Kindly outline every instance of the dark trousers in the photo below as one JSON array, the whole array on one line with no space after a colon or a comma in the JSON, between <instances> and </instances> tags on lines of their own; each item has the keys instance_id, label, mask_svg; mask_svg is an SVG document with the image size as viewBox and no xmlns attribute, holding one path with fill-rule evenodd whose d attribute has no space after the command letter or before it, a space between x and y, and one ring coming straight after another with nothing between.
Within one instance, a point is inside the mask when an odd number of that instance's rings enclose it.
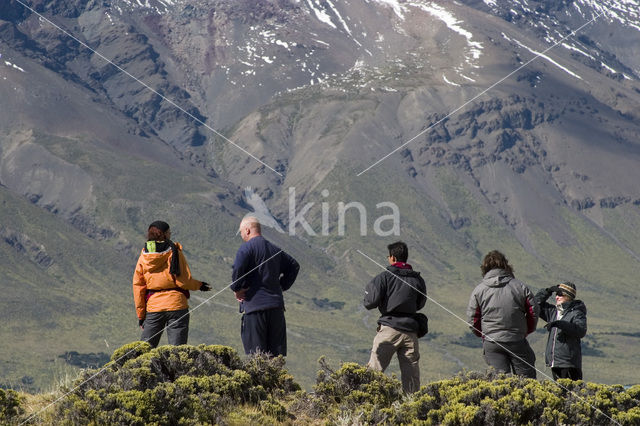
<instances>
[{"instance_id":1,"label":"dark trousers","mask_svg":"<svg viewBox=\"0 0 640 426\"><path fill-rule=\"evenodd\" d=\"M583 376L582 375L582 370L578 368L570 368L552 367L552 375L554 380L561 378L567 378L573 380L582 380Z\"/></svg>"},{"instance_id":2,"label":"dark trousers","mask_svg":"<svg viewBox=\"0 0 640 426\"><path fill-rule=\"evenodd\" d=\"M169 345L181 345L186 344L188 339L189 317L189 309L161 312L147 312L144 322L141 340L149 342L153 348L157 347L164 330L166 327L168 342Z\"/></svg>"},{"instance_id":3,"label":"dark trousers","mask_svg":"<svg viewBox=\"0 0 640 426\"><path fill-rule=\"evenodd\" d=\"M526 339L515 342L491 342L486 339L483 343L483 352L485 360L489 366L493 366L496 370L507 373L512 373L521 376L532 378L536 378L535 361L536 359L535 354L529 345Z\"/></svg>"},{"instance_id":4,"label":"dark trousers","mask_svg":"<svg viewBox=\"0 0 640 426\"><path fill-rule=\"evenodd\" d=\"M259 351L267 353L273 356L281 355L286 356L287 352L286 325L283 308L252 312L247 314L243 314L241 322L241 337L246 355Z\"/></svg>"}]
</instances>

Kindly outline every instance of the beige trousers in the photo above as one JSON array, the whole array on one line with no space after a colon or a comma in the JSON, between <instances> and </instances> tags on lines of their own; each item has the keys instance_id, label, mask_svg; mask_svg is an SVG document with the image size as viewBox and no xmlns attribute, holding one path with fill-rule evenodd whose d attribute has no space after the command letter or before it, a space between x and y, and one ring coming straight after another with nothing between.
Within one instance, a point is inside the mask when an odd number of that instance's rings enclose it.
<instances>
[{"instance_id":1,"label":"beige trousers","mask_svg":"<svg viewBox=\"0 0 640 426\"><path fill-rule=\"evenodd\" d=\"M369 368L380 371L385 371L389 364L394 354L397 354L401 375L402 386L405 393L411 393L419 390L420 384L419 359L419 344L417 334L408 332L399 331L385 325L381 325L374 339L370 359L367 365Z\"/></svg>"}]
</instances>

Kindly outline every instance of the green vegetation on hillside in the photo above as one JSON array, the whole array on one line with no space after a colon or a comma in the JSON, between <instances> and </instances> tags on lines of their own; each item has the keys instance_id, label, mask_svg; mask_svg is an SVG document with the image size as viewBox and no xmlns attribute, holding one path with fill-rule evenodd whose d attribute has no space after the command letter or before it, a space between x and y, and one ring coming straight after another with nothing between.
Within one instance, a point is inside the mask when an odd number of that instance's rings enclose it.
<instances>
[{"instance_id":1,"label":"green vegetation on hillside","mask_svg":"<svg viewBox=\"0 0 640 426\"><path fill-rule=\"evenodd\" d=\"M86 370L77 379L70 389L59 389L63 397L51 408L39 411L30 406L30 413L22 406L24 399L13 391L0 391L0 419L6 423L49 423L69 425L115 424L124 425L173 424L188 425L211 424L443 424L447 425L518 424L574 424L597 425L609 424L632 425L640 423L640 384L626 390L622 387L564 380L555 383L492 373L484 374L470 372L426 385L413 395L403 395L398 380L355 363L346 363L334 371L322 358L314 393L305 393L284 368L284 358L271 358L260 355L242 360L232 348L221 346L165 346L153 349L145 342L133 342L115 351L110 362L102 371Z\"/></svg>"},{"instance_id":2,"label":"green vegetation on hillside","mask_svg":"<svg viewBox=\"0 0 640 426\"><path fill-rule=\"evenodd\" d=\"M296 283L285 295L290 352L286 366L304 389L311 390L316 378L310 367L323 354L329 363L366 362L375 332L377 311L366 311L361 305L363 286L382 269L357 252L361 252L384 265L387 244L398 238L408 242L410 249L410 263L426 278L429 298L425 307L433 332L421 342L423 382L445 379L465 369L484 368L478 339L469 335L464 318L469 293L480 278L479 265L482 256L490 249L502 249L515 267L516 275L535 291L560 279L574 279L589 310L589 332L583 341L585 379L605 383L637 384L638 338L631 327L638 300L629 289L640 268L636 258L610 241L587 220L558 205L568 237L562 239L531 223L529 240L533 252L526 251L507 224L500 222L457 169L444 167L432 170L426 178L408 183L398 179L395 169L377 168L356 180L352 163L341 159L316 186L309 188L294 176L288 176L280 191L265 199L273 213L286 224L289 186L297 186L297 213L306 202L316 202L305 217L318 235L309 238L298 226L296 237L266 229L267 237L296 257L303 267ZM92 220L88 235L85 222L70 222L0 185L0 267L6 279L0 281L5 297L0 316L5 323L0 335L8 344L0 348L0 386L34 393L57 388L65 376L75 376L78 367L96 366L115 347L140 337L131 296L131 277L147 224L160 217L171 223L176 240L183 244L194 277L211 282L217 292L230 283L232 259L242 240L235 235L239 219L249 210L241 204L241 189L179 168L173 170L134 156L126 157L84 138L53 138L35 133L30 143L39 145L61 161L81 168L93 181L93 197L81 213ZM190 344L220 344L240 349L238 308L232 292L224 292L206 304L207 295L194 292L191 299L192 317ZM637 212L616 216L617 209L608 209L607 228L632 249ZM400 209L400 236L378 236L372 231L375 220L391 211L376 204L392 200ZM345 236L338 233L337 204L357 201L366 207L368 236L360 236L358 209L347 210ZM544 371L543 357L546 334L542 331L529 337L538 358L537 367ZM322 202L330 206L328 235L322 235ZM103 238L91 230L113 230ZM616 306L602 302L603 293ZM400 371L393 362L390 373Z\"/></svg>"}]
</instances>

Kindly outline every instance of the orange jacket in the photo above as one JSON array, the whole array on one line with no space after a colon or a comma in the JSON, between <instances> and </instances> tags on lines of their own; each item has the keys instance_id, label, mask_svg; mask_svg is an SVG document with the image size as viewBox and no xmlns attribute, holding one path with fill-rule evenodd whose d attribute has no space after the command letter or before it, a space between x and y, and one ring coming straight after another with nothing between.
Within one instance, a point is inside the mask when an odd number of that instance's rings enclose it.
<instances>
[{"instance_id":1,"label":"orange jacket","mask_svg":"<svg viewBox=\"0 0 640 426\"><path fill-rule=\"evenodd\" d=\"M141 252L133 276L133 292L137 315L139 319L144 319L147 312L157 312L183 310L189 308L186 296L179 291L164 291L152 294L147 301L146 296L146 290L164 290L178 287L185 290L199 290L203 282L192 278L190 270L180 244L175 242L179 254L180 276L172 276L169 271L172 252L170 248L163 252L155 253Z\"/></svg>"}]
</instances>

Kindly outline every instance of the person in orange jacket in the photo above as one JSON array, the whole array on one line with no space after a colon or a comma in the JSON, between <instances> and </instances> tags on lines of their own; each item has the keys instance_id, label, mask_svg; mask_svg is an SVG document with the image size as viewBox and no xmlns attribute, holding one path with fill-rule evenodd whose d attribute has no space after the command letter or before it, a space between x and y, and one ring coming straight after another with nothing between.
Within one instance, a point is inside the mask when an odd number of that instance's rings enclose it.
<instances>
[{"instance_id":1,"label":"person in orange jacket","mask_svg":"<svg viewBox=\"0 0 640 426\"><path fill-rule=\"evenodd\" d=\"M209 291L211 287L205 282L193 279L188 265L180 244L171 241L171 231L169 225L162 221L155 221L149 226L147 241L139 257L133 276L133 292L137 315L142 332L141 340L149 342L152 347L157 347L163 331L166 327L169 345L181 345L187 343L189 322L189 308L188 304L189 290Z\"/></svg>"}]
</instances>

